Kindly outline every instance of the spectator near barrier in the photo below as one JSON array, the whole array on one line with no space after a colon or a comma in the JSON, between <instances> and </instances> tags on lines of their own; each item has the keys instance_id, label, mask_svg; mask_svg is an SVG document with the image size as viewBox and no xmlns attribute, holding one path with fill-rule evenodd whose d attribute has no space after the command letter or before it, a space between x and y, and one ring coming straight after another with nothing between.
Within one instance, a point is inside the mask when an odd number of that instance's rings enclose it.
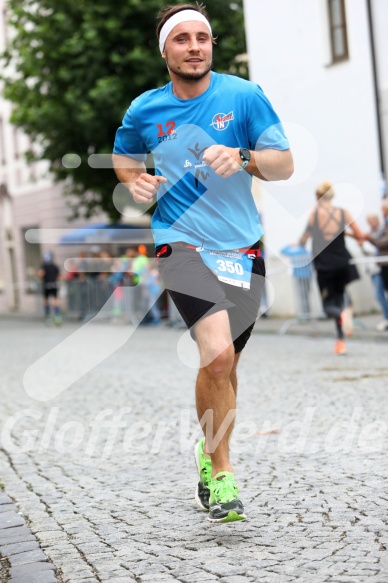
<instances>
[{"instance_id":1,"label":"spectator near barrier","mask_svg":"<svg viewBox=\"0 0 388 583\"><path fill-rule=\"evenodd\" d=\"M312 258L310 253L304 246L289 245L281 249L281 253L290 258L295 292L296 307L297 317L302 319L311 317L310 294L311 282L313 271L311 265Z\"/></svg>"},{"instance_id":2,"label":"spectator near barrier","mask_svg":"<svg viewBox=\"0 0 388 583\"><path fill-rule=\"evenodd\" d=\"M388 198L383 199L381 207L384 218L384 226L378 237L371 234L365 235L365 239L371 242L378 250L380 256L388 256ZM387 294L388 290L388 261L381 261L381 273L385 291Z\"/></svg>"},{"instance_id":3,"label":"spectator near barrier","mask_svg":"<svg viewBox=\"0 0 388 583\"><path fill-rule=\"evenodd\" d=\"M50 251L43 255L43 261L38 272L38 276L41 278L42 284L42 289L44 305L44 311L45 321L48 325L53 322L57 325L62 325L62 317L59 305L58 292L58 282L60 275L59 267L55 264L53 255ZM52 307L53 314L51 314L51 309Z\"/></svg>"},{"instance_id":4,"label":"spectator near barrier","mask_svg":"<svg viewBox=\"0 0 388 583\"><path fill-rule=\"evenodd\" d=\"M147 276L149 260L145 245L142 244L138 246L138 253L133 260L132 267L134 275L134 283L136 283L135 296L135 312L142 314L146 314L149 303L147 284Z\"/></svg>"},{"instance_id":5,"label":"spectator near barrier","mask_svg":"<svg viewBox=\"0 0 388 583\"><path fill-rule=\"evenodd\" d=\"M385 293L381 268L378 262L366 265L366 271L371 278L376 298L381 307L383 315L383 320L377 324L376 329L379 331L383 331L388 330L388 298ZM373 239L379 239L383 230L380 224L380 220L377 214L369 214L366 218L371 230L369 234ZM379 253L378 249L372 245L369 241L365 241L362 245L362 250L365 255L374 256L378 255Z\"/></svg>"}]
</instances>

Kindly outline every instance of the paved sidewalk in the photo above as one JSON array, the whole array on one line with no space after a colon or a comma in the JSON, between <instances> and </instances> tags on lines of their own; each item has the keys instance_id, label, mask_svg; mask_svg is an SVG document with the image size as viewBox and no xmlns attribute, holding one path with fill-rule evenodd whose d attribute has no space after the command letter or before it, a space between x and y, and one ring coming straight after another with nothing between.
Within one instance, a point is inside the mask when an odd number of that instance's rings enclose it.
<instances>
[{"instance_id":1,"label":"paved sidewalk","mask_svg":"<svg viewBox=\"0 0 388 583\"><path fill-rule=\"evenodd\" d=\"M2 430L0 449L0 481L33 534L44 556L56 567L55 576L60 583L199 582L324 583L384 583L388 582L387 409L388 362L385 335L350 338L346 357L333 356L333 337L301 335L254 334L241 360L238 411L232 458L241 494L249 520L238 524L212 525L195 505L193 494L197 478L192 451L196 426L193 385L196 377L194 343L181 341L182 331L166 328L141 328L116 351L51 401L39 401L27 395L22 385L25 370L69 337L78 351L62 351L63 359L52 360L48 372L54 390L67 374L79 368L87 354L101 351L100 338L106 338L106 352L125 327L91 323L87 346L76 339L80 326L69 322L61 328L45 328L40 322L19 318L0 319L0 426ZM44 577L32 579L30 574L22 583L45 583Z\"/></svg>"},{"instance_id":2,"label":"paved sidewalk","mask_svg":"<svg viewBox=\"0 0 388 583\"><path fill-rule=\"evenodd\" d=\"M54 574L55 566L47 560L46 556L39 547L39 543L33 533L27 526L23 517L6 493L0 493L0 554L5 557L2 563L2 570L0 570L0 576L2 583L9 581L11 583L57 583L57 579Z\"/></svg>"}]
</instances>

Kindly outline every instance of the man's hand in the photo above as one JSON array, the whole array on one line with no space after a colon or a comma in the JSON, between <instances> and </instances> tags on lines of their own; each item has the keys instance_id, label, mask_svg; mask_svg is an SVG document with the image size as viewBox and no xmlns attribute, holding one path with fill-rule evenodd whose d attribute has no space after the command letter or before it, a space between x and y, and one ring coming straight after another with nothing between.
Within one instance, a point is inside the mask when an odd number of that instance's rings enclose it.
<instances>
[{"instance_id":1,"label":"man's hand","mask_svg":"<svg viewBox=\"0 0 388 583\"><path fill-rule=\"evenodd\" d=\"M167 182L166 178L162 176L153 176L147 173L144 163L128 156L113 154L112 157L113 165L117 176L121 183L127 187L133 197L134 201L139 204L152 202L153 197L156 195L161 183Z\"/></svg>"},{"instance_id":2,"label":"man's hand","mask_svg":"<svg viewBox=\"0 0 388 583\"><path fill-rule=\"evenodd\" d=\"M153 176L147 173L141 173L135 181L129 184L128 187L130 191L135 202L140 204L143 203L147 203L151 202L153 198L156 194L160 187L161 183L167 183L167 178L158 175Z\"/></svg>"},{"instance_id":3,"label":"man's hand","mask_svg":"<svg viewBox=\"0 0 388 583\"><path fill-rule=\"evenodd\" d=\"M242 163L239 156L239 148L233 148L221 145L213 145L205 150L203 157L203 161L213 169L215 173L223 178L227 178L240 170Z\"/></svg>"}]
</instances>

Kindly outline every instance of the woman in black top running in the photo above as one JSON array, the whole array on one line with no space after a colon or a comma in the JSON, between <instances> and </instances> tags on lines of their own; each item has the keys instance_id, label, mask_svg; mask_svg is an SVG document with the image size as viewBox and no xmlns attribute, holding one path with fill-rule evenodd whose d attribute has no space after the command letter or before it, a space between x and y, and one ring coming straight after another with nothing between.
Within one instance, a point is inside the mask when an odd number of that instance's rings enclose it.
<instances>
[{"instance_id":1,"label":"woman in black top running","mask_svg":"<svg viewBox=\"0 0 388 583\"><path fill-rule=\"evenodd\" d=\"M342 314L344 306L344 294L346 285L358 278L359 276L355 266L349 263L351 256L345 245L345 232L348 227L352 236L362 242L364 236L347 210L333 206L331 201L335 193L330 182L325 181L316 189L317 203L310 215L308 224L299 244L304 246L309 237L312 236L312 245L313 259L324 310L327 316L335 320L337 333L337 341L335 347L335 354L346 354L342 324Z\"/></svg>"}]
</instances>

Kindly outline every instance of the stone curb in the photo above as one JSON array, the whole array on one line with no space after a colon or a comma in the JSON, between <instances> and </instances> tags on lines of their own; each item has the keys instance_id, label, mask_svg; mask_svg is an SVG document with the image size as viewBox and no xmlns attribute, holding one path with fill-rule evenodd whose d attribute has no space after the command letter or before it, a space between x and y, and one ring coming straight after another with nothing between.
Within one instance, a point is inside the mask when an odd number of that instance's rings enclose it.
<instances>
[{"instance_id":1,"label":"stone curb","mask_svg":"<svg viewBox=\"0 0 388 583\"><path fill-rule=\"evenodd\" d=\"M16 507L10 497L5 492L0 492L0 555L8 560L10 566L8 583L59 583L55 575L55 568L53 564L48 562L47 558L40 548L39 543L36 538L26 524L22 516L16 511Z\"/></svg>"}]
</instances>

